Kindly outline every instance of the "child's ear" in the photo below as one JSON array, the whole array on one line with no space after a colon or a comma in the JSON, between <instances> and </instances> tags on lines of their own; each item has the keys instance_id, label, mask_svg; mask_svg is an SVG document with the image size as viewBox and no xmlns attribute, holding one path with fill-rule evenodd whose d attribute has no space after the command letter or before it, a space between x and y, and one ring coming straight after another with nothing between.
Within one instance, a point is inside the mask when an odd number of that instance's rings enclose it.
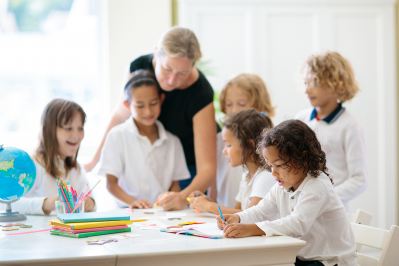
<instances>
[{"instance_id":1,"label":"child's ear","mask_svg":"<svg viewBox=\"0 0 399 266\"><path fill-rule=\"evenodd\" d=\"M127 107L125 108L130 109L130 104L128 100L124 100L123 103L124 107Z\"/></svg>"}]
</instances>

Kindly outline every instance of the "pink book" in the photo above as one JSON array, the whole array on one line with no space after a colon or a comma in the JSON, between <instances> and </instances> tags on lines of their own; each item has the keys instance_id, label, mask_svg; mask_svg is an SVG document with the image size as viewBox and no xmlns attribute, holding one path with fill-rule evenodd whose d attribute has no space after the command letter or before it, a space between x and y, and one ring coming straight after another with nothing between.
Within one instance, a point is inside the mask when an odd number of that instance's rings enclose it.
<instances>
[{"instance_id":1,"label":"pink book","mask_svg":"<svg viewBox=\"0 0 399 266\"><path fill-rule=\"evenodd\" d=\"M102 227L91 228L81 229L72 229L64 227L54 225L53 227L52 225L52 229L54 229L65 232L74 233L74 234L88 232L95 232L100 231L111 230L127 228L129 226L125 225L114 226Z\"/></svg>"}]
</instances>

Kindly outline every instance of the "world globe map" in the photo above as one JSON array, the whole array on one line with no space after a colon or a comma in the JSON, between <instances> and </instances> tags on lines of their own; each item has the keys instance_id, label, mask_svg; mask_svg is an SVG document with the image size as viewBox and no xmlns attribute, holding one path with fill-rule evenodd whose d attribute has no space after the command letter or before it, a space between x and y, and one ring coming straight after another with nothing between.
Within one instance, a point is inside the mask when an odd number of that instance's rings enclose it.
<instances>
[{"instance_id":1,"label":"world globe map","mask_svg":"<svg viewBox=\"0 0 399 266\"><path fill-rule=\"evenodd\" d=\"M30 157L28 153L20 149L12 147L5 147L2 145L0 145L0 200L4 202L8 202L17 200L28 192L32 187L35 181L36 175L36 168L34 163Z\"/></svg>"}]
</instances>

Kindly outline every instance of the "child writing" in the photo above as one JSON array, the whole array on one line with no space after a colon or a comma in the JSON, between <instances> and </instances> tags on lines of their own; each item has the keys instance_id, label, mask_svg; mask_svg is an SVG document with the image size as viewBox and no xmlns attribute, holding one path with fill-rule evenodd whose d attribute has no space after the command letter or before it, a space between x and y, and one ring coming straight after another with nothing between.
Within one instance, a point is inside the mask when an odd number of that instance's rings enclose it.
<instances>
[{"instance_id":1,"label":"child writing","mask_svg":"<svg viewBox=\"0 0 399 266\"><path fill-rule=\"evenodd\" d=\"M225 146L223 151L229 162L232 167L239 166L243 166L245 170L243 174L236 199L236 204L234 208L223 207L221 208L224 213L235 213L255 205L264 197L274 184L275 182L271 175L266 170L262 168L262 159L256 152L256 147L260 139L260 135L265 128L270 128L273 126L270 118L263 114L252 109L250 110L242 111L227 118L224 122L224 127L222 131L222 135ZM190 207L197 210L210 212L218 214L218 207L217 203L209 201L204 195L198 196L189 198L191 203Z\"/></svg>"},{"instance_id":2,"label":"child writing","mask_svg":"<svg viewBox=\"0 0 399 266\"><path fill-rule=\"evenodd\" d=\"M167 191L180 191L178 181L189 177L190 175L187 168L182 147L178 138L166 131L161 123L157 121L161 108L161 103L164 97L152 73L146 70L136 70L131 76L125 87L125 106L130 109L133 116L124 123L113 128L108 135L101 156L100 174L106 175L107 181L107 187L111 194L116 197L120 206L134 208L150 208L159 195Z\"/></svg>"},{"instance_id":3,"label":"child writing","mask_svg":"<svg viewBox=\"0 0 399 266\"><path fill-rule=\"evenodd\" d=\"M36 168L36 180L31 190L20 200L12 206L19 211L29 214L50 214L55 208L55 201L58 200L58 192L57 177L68 183L76 190L78 194L85 193L89 190L89 185L83 169L77 162L78 151L82 140L84 136L84 126L86 115L81 106L74 102L62 99L54 99L46 106L42 115L42 126L39 145L34 156L34 161ZM95 202L93 198L87 197L84 203L84 207L85 211L93 211L95 208Z\"/></svg>"},{"instance_id":4,"label":"child writing","mask_svg":"<svg viewBox=\"0 0 399 266\"><path fill-rule=\"evenodd\" d=\"M262 154L266 165L278 183L270 191L257 205L236 214L226 214L223 222L219 216L217 220L219 228L223 229L226 237L233 238L237 237L285 235L302 239L306 241L306 246L299 251L295 265L337 265L355 265L355 246L353 234L343 205L333 187L332 182L327 173L325 152L324 154L314 132L304 123L298 120L288 120L265 132L258 147L258 153ZM277 215L278 219L272 219Z\"/></svg>"},{"instance_id":5,"label":"child writing","mask_svg":"<svg viewBox=\"0 0 399 266\"><path fill-rule=\"evenodd\" d=\"M366 186L366 174L365 143L362 131L352 115L342 105L344 102L353 98L359 90L354 75L352 68L349 62L337 52L326 52L328 53L310 56L306 63L305 69L306 69L305 79L306 93L313 108L308 110L303 111L297 115L297 118L308 124L315 132L321 144L323 150L326 154L328 168L332 178L333 178L336 192L348 209L348 202L353 199L365 190Z\"/></svg>"}]
</instances>

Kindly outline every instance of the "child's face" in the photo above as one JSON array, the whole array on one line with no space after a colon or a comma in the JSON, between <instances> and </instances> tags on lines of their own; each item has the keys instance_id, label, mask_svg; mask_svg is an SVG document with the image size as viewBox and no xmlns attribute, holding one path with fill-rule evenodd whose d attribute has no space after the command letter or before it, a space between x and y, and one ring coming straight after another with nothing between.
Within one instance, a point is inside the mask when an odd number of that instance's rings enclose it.
<instances>
[{"instance_id":1,"label":"child's face","mask_svg":"<svg viewBox=\"0 0 399 266\"><path fill-rule=\"evenodd\" d=\"M237 113L241 111L247 110L253 108L252 103L247 94L244 90L236 86L233 86L227 89L225 105L226 114L229 115Z\"/></svg>"},{"instance_id":2,"label":"child's face","mask_svg":"<svg viewBox=\"0 0 399 266\"><path fill-rule=\"evenodd\" d=\"M156 86L150 86L144 85L139 87L132 90L132 99L129 108L136 122L142 125L146 126L150 126L154 125L156 121L160 114L161 108L161 97L158 93Z\"/></svg>"},{"instance_id":3,"label":"child's face","mask_svg":"<svg viewBox=\"0 0 399 266\"><path fill-rule=\"evenodd\" d=\"M63 160L67 157L75 157L78 150L81 142L84 137L84 130L83 125L82 118L80 113L76 112L73 116L70 122L57 128L56 134L59 148L59 154Z\"/></svg>"},{"instance_id":4,"label":"child's face","mask_svg":"<svg viewBox=\"0 0 399 266\"><path fill-rule=\"evenodd\" d=\"M291 189L296 190L305 178L307 176L300 169L296 169L288 166L286 161L285 161L280 158L278 149L274 146L268 146L262 150L262 154L268 166L270 166L273 175L278 183L286 189Z\"/></svg>"},{"instance_id":5,"label":"child's face","mask_svg":"<svg viewBox=\"0 0 399 266\"><path fill-rule=\"evenodd\" d=\"M308 73L305 79L306 93L310 102L313 107L317 107L322 108L326 106L330 106L332 104L336 104L338 99L333 89L317 86L314 81L314 75L309 73Z\"/></svg>"},{"instance_id":6,"label":"child's face","mask_svg":"<svg viewBox=\"0 0 399 266\"><path fill-rule=\"evenodd\" d=\"M229 161L229 164L233 167L238 166L242 164L242 149L239 141L229 129L223 128L222 133L222 137L224 142L224 146L223 153Z\"/></svg>"}]
</instances>

